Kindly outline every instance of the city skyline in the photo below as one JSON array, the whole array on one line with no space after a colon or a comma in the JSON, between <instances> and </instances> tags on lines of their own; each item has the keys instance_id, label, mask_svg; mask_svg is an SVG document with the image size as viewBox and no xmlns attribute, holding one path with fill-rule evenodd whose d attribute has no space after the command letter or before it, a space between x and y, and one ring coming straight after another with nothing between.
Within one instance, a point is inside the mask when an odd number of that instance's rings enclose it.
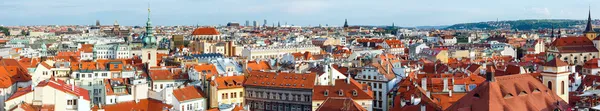
<instances>
[{"instance_id":1,"label":"city skyline","mask_svg":"<svg viewBox=\"0 0 600 111\"><path fill-rule=\"evenodd\" d=\"M246 20L257 21L261 24L264 19L269 20L268 26L278 22L304 26L312 25L313 26L329 24L331 26L341 26L346 18L351 25L390 25L394 22L396 26L425 26L448 25L462 23L502 20L540 19L573 19L584 20L583 15L587 15L588 5L592 7L592 18L598 18L593 15L600 15L600 9L594 8L595 3L600 5L600 1L587 0L569 1L552 0L548 1L535 0L531 1L518 1L514 0L504 1L478 1L474 0L458 1L394 1L390 0L376 1L361 1L343 2L339 0L295 0L282 2L269 0L260 2L232 0L219 1L215 0L197 1L173 1L157 0L149 1L145 0L119 1L110 0L106 1L84 1L68 0L50 1L27 0L23 1L7 1L0 5L1 14L10 16L0 16L0 25L8 26L23 25L92 25L99 19L103 25L113 24L116 19L122 25L135 26L143 26L145 22L147 4L150 3L153 10L153 18L156 25L224 25L228 22L237 22L243 25ZM207 6L200 6L203 4L211 4Z\"/></svg>"}]
</instances>

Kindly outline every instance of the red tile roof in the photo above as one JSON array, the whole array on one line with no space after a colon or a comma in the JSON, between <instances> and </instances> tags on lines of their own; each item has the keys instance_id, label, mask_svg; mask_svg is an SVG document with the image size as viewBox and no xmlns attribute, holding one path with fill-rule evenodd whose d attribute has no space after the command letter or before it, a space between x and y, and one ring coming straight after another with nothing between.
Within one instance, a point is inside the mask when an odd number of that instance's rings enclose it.
<instances>
[{"instance_id":1,"label":"red tile roof","mask_svg":"<svg viewBox=\"0 0 600 111\"><path fill-rule=\"evenodd\" d=\"M13 100L11 99L17 98L21 96L25 95L31 92L33 92L33 90L31 90L31 86L24 88L22 88L18 89L14 94L9 97L6 101Z\"/></svg>"},{"instance_id":2,"label":"red tile roof","mask_svg":"<svg viewBox=\"0 0 600 111\"><path fill-rule=\"evenodd\" d=\"M362 106L355 102L352 98L342 97L329 97L315 110L318 111L368 111L368 110L363 108Z\"/></svg>"},{"instance_id":3,"label":"red tile roof","mask_svg":"<svg viewBox=\"0 0 600 111\"><path fill-rule=\"evenodd\" d=\"M248 68L243 70L255 71L266 70L270 70L271 68L268 62L266 61L248 61L246 68Z\"/></svg>"},{"instance_id":4,"label":"red tile roof","mask_svg":"<svg viewBox=\"0 0 600 111\"><path fill-rule=\"evenodd\" d=\"M584 65L583 64L583 68L592 69L600 68L599 64L598 63L599 59L600 60L599 58L593 58L593 59L586 61Z\"/></svg>"},{"instance_id":5,"label":"red tile roof","mask_svg":"<svg viewBox=\"0 0 600 111\"><path fill-rule=\"evenodd\" d=\"M153 69L149 70L150 74L149 73L150 78L154 81L159 80L186 80L188 79L188 75L187 74L183 74L179 68L176 68L171 71L170 69Z\"/></svg>"},{"instance_id":6,"label":"red tile roof","mask_svg":"<svg viewBox=\"0 0 600 111\"><path fill-rule=\"evenodd\" d=\"M495 81L483 83L470 92L453 105L446 109L448 111L468 111L472 110L476 111L480 110L493 111L498 111L511 110L516 111L537 110L535 111L544 110L553 110L557 108L564 110L570 110L568 104L552 91L532 76L528 74L521 74L517 75L512 75L495 77Z\"/></svg>"},{"instance_id":7,"label":"red tile roof","mask_svg":"<svg viewBox=\"0 0 600 111\"><path fill-rule=\"evenodd\" d=\"M291 73L279 72L268 72L252 71L250 72L249 72L246 80L244 83L244 87L253 86L272 87L283 88L287 88L308 89L313 89L315 82L316 73L304 74Z\"/></svg>"},{"instance_id":8,"label":"red tile roof","mask_svg":"<svg viewBox=\"0 0 600 111\"><path fill-rule=\"evenodd\" d=\"M223 89L238 88L242 88L245 78L244 76L227 76L223 77L216 77L214 81L211 81L211 85L217 85L217 89Z\"/></svg>"},{"instance_id":9,"label":"red tile roof","mask_svg":"<svg viewBox=\"0 0 600 111\"><path fill-rule=\"evenodd\" d=\"M568 66L568 63L565 62L556 58L552 59L552 60L545 63L544 66L558 67L567 66Z\"/></svg>"},{"instance_id":10,"label":"red tile roof","mask_svg":"<svg viewBox=\"0 0 600 111\"><path fill-rule=\"evenodd\" d=\"M103 106L103 109L106 111L135 111L133 110L140 111L166 111L172 107L171 105L163 103L162 101L151 99L142 99L138 101L140 102L131 101L125 102L121 102L116 104ZM97 109L93 108L96 110L99 110Z\"/></svg>"},{"instance_id":11,"label":"red tile roof","mask_svg":"<svg viewBox=\"0 0 600 111\"><path fill-rule=\"evenodd\" d=\"M0 62L0 88L7 88L16 83L17 82L27 82L31 80L31 75L29 75L27 69L22 66L17 60L13 59L1 59Z\"/></svg>"},{"instance_id":12,"label":"red tile roof","mask_svg":"<svg viewBox=\"0 0 600 111\"><path fill-rule=\"evenodd\" d=\"M78 96L83 96L83 99L88 100L90 100L89 94L88 90L85 89L78 86L73 86L70 84L68 84L61 80L56 79L55 81L54 78L51 78L51 79L43 81L42 81L35 87L43 87L48 86L54 88L54 89L62 91L66 93L72 94Z\"/></svg>"},{"instance_id":13,"label":"red tile roof","mask_svg":"<svg viewBox=\"0 0 600 111\"><path fill-rule=\"evenodd\" d=\"M202 27L204 28L199 28L195 29L192 33L192 35L219 35L219 33L215 28L209 27Z\"/></svg>"},{"instance_id":14,"label":"red tile roof","mask_svg":"<svg viewBox=\"0 0 600 111\"><path fill-rule=\"evenodd\" d=\"M203 96L203 91L193 86L186 86L186 87L175 89L173 90L173 94L178 101L181 102L185 102L183 101L198 99L205 98L204 94Z\"/></svg>"},{"instance_id":15,"label":"red tile roof","mask_svg":"<svg viewBox=\"0 0 600 111\"><path fill-rule=\"evenodd\" d=\"M335 85L333 86L315 86L313 90L313 97L312 95L313 100L324 100L331 97L347 97L356 100L373 99L373 93L371 89L367 87L363 87L360 83L356 82L354 79L350 79L350 83L347 83L345 79L337 79L339 80L335 80ZM324 96L325 92L329 93L326 97L325 94ZM339 92L343 92L341 96ZM355 93L356 91L356 95L352 95Z\"/></svg>"}]
</instances>

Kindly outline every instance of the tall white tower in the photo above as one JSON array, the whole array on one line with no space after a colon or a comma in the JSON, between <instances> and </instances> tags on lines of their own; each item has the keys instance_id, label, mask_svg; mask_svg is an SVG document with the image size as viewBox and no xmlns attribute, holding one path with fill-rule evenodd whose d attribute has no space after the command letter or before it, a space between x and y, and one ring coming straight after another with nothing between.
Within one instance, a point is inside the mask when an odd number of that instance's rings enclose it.
<instances>
[{"instance_id":1,"label":"tall white tower","mask_svg":"<svg viewBox=\"0 0 600 111\"><path fill-rule=\"evenodd\" d=\"M569 76L570 72L568 68L569 65L565 62L556 58L555 58L543 64L543 72L540 74L543 76L542 79L543 84L547 86L547 87L558 95L562 99L568 103L569 101L568 90Z\"/></svg>"}]
</instances>

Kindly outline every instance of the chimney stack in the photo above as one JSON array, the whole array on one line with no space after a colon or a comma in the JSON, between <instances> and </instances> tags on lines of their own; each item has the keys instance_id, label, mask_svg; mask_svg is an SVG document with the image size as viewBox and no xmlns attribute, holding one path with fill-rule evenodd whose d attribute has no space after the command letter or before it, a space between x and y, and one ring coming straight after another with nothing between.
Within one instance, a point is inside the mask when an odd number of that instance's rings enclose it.
<instances>
[{"instance_id":1,"label":"chimney stack","mask_svg":"<svg viewBox=\"0 0 600 111\"><path fill-rule=\"evenodd\" d=\"M421 85L421 86L423 90L427 91L427 79L426 78L422 78Z\"/></svg>"},{"instance_id":2,"label":"chimney stack","mask_svg":"<svg viewBox=\"0 0 600 111\"><path fill-rule=\"evenodd\" d=\"M487 73L485 74L486 76L486 81L490 82L494 82L495 80L494 75L495 77L494 73Z\"/></svg>"},{"instance_id":3,"label":"chimney stack","mask_svg":"<svg viewBox=\"0 0 600 111\"><path fill-rule=\"evenodd\" d=\"M448 78L443 78L443 86L444 84L443 88L443 92L448 92L449 88L448 87Z\"/></svg>"}]
</instances>

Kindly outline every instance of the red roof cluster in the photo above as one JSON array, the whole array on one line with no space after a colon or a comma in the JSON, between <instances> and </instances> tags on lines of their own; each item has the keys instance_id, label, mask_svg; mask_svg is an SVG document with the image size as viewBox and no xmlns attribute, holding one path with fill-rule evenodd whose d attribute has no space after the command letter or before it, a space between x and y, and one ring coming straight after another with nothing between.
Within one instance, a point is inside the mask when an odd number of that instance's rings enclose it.
<instances>
[{"instance_id":1,"label":"red roof cluster","mask_svg":"<svg viewBox=\"0 0 600 111\"><path fill-rule=\"evenodd\" d=\"M286 88L307 89L313 89L313 88L315 84L315 79L316 75L315 73L303 74L294 73L278 72L268 72L252 71L248 73L248 75L246 81L244 82L244 86L256 86L269 87Z\"/></svg>"},{"instance_id":2,"label":"red roof cluster","mask_svg":"<svg viewBox=\"0 0 600 111\"><path fill-rule=\"evenodd\" d=\"M203 28L198 28L193 31L192 34L193 35L219 35L219 31L218 33L217 29L210 27L201 27Z\"/></svg>"}]
</instances>

